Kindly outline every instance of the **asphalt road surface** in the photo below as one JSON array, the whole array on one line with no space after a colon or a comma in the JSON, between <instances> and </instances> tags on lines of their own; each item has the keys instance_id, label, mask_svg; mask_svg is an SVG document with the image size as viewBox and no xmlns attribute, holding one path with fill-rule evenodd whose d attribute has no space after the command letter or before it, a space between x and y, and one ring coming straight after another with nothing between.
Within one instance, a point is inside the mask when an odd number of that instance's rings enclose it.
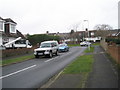
<instances>
[{"instance_id":1,"label":"asphalt road surface","mask_svg":"<svg viewBox=\"0 0 120 90\"><path fill-rule=\"evenodd\" d=\"M72 47L69 52L59 53L59 55L57 56L52 57L54 58L47 58L43 57L38 59L34 59L19 63L10 65L8 66L3 67L2 70L2 76L0 76L0 80L2 80L2 88L38 88L48 81L51 77L59 72L66 66L71 62L78 56L87 48L83 47Z\"/></svg>"}]
</instances>

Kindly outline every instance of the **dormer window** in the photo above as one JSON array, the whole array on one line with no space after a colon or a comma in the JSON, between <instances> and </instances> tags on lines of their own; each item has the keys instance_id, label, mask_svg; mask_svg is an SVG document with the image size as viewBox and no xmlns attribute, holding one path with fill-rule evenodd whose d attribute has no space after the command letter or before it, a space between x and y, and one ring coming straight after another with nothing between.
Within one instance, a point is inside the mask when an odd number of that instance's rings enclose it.
<instances>
[{"instance_id":1,"label":"dormer window","mask_svg":"<svg viewBox=\"0 0 120 90\"><path fill-rule=\"evenodd\" d=\"M10 24L10 33L16 33L16 25L14 24Z\"/></svg>"}]
</instances>

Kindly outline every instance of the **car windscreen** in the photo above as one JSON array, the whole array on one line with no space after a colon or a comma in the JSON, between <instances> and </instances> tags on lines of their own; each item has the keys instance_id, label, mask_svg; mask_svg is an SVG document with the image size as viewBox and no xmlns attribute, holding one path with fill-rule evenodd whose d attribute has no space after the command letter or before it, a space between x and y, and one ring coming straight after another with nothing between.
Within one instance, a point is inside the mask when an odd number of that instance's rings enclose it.
<instances>
[{"instance_id":1,"label":"car windscreen","mask_svg":"<svg viewBox=\"0 0 120 90\"><path fill-rule=\"evenodd\" d=\"M51 47L51 43L42 43L40 47L41 48Z\"/></svg>"}]
</instances>

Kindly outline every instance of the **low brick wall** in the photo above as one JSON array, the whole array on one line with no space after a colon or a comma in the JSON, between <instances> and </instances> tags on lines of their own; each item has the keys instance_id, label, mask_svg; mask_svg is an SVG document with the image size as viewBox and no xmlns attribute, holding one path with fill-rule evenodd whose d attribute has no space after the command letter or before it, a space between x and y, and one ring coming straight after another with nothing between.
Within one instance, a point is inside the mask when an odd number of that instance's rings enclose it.
<instances>
[{"instance_id":1,"label":"low brick wall","mask_svg":"<svg viewBox=\"0 0 120 90\"><path fill-rule=\"evenodd\" d=\"M108 54L110 54L111 57L119 64L120 64L120 46L119 46L115 44L109 45L105 42L103 40L99 43L101 43L101 45Z\"/></svg>"},{"instance_id":2,"label":"low brick wall","mask_svg":"<svg viewBox=\"0 0 120 90\"><path fill-rule=\"evenodd\" d=\"M1 58L4 58L9 57L22 55L26 54L33 53L35 47L31 48L27 48L15 49L9 49L0 51L2 52L2 54Z\"/></svg>"},{"instance_id":3,"label":"low brick wall","mask_svg":"<svg viewBox=\"0 0 120 90\"><path fill-rule=\"evenodd\" d=\"M100 43L103 49L106 51L108 50L108 44L103 40L101 40Z\"/></svg>"},{"instance_id":4,"label":"low brick wall","mask_svg":"<svg viewBox=\"0 0 120 90\"><path fill-rule=\"evenodd\" d=\"M114 57L114 61L115 59L117 63L120 64L120 46L114 45L110 45L109 47L108 45L108 50L107 51L112 57L113 59Z\"/></svg>"}]
</instances>

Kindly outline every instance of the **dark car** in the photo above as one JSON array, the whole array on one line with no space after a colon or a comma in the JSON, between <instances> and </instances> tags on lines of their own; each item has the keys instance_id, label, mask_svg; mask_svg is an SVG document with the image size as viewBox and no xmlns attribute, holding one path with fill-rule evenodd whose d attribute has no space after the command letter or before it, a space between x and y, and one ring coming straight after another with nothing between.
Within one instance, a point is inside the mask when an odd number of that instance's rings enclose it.
<instances>
[{"instance_id":1,"label":"dark car","mask_svg":"<svg viewBox=\"0 0 120 90\"><path fill-rule=\"evenodd\" d=\"M59 44L58 52L59 51L60 52L64 52L69 51L69 48L67 44L65 43L61 44Z\"/></svg>"}]
</instances>

